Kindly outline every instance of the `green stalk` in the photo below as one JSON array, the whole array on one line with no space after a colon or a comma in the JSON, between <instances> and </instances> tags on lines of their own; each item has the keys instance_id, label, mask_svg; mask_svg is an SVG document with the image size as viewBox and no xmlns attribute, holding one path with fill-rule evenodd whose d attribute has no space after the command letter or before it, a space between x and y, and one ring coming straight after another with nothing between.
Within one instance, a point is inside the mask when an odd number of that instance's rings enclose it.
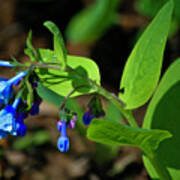
<instances>
[{"instance_id":1,"label":"green stalk","mask_svg":"<svg viewBox=\"0 0 180 180\"><path fill-rule=\"evenodd\" d=\"M157 158L155 154L152 156L146 155L150 161L159 177L160 180L171 180L172 178L170 177L169 173L166 168L164 168Z\"/></svg>"},{"instance_id":2,"label":"green stalk","mask_svg":"<svg viewBox=\"0 0 180 180\"><path fill-rule=\"evenodd\" d=\"M82 74L76 71L72 68L69 65L67 68L66 66L66 71L69 72L73 73L80 76L82 78L88 81L91 85L94 90L95 88L95 91L106 98L113 103L122 114L131 126L134 127L138 128L138 125L136 121L133 116L132 111L128 110L125 110L125 109L122 103L119 99L118 97L111 93L110 93L100 86L94 81L90 79ZM57 65L61 65L57 63L35 63L34 65L33 63L33 68L51 68L59 70L63 70L62 69L61 67L54 66Z\"/></svg>"},{"instance_id":3,"label":"green stalk","mask_svg":"<svg viewBox=\"0 0 180 180\"><path fill-rule=\"evenodd\" d=\"M122 114L126 119L131 126L134 127L138 128L138 125L135 119L134 118L131 110L126 110L123 105L118 98L119 97L117 97L113 94L110 93L103 88L99 86L98 85L93 83L93 85L97 88L97 92L101 95L105 97L114 104L117 108Z\"/></svg>"}]
</instances>

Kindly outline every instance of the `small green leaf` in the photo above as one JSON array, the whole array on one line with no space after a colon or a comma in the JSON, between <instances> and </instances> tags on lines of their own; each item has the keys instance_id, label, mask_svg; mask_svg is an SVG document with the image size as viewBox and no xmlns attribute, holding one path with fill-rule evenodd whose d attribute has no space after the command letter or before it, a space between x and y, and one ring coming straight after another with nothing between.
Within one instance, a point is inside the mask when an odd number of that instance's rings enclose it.
<instances>
[{"instance_id":1,"label":"small green leaf","mask_svg":"<svg viewBox=\"0 0 180 180\"><path fill-rule=\"evenodd\" d=\"M169 27L170 27L171 19L173 8L173 1L168 1L170 2L166 3L153 20L151 24L147 28L139 40L136 44L125 66L121 82L120 89L124 89L124 93L120 93L119 97L120 97L125 104L127 109L131 109L136 108L146 103L152 95L157 84L159 79L161 70L164 50L167 39Z\"/></svg>"},{"instance_id":2,"label":"small green leaf","mask_svg":"<svg viewBox=\"0 0 180 180\"><path fill-rule=\"evenodd\" d=\"M168 130L174 137L166 141L162 142L157 151L157 156L162 165L167 168L169 172L173 179L180 179L180 158L179 154L180 144L180 135L179 131L180 123L180 59L178 59L169 67L167 71L164 75L155 94L154 95L148 107L146 115L144 120L143 127L146 128ZM153 179L159 177L154 171L154 169L149 161L144 157L144 161L148 171Z\"/></svg>"},{"instance_id":3,"label":"small green leaf","mask_svg":"<svg viewBox=\"0 0 180 180\"><path fill-rule=\"evenodd\" d=\"M49 50L51 49L46 49L38 48L37 51L38 54L40 58L41 58L44 63L53 63L57 62L58 64L58 60L54 52L55 51Z\"/></svg>"},{"instance_id":4,"label":"small green leaf","mask_svg":"<svg viewBox=\"0 0 180 180\"><path fill-rule=\"evenodd\" d=\"M158 130L151 130L136 128L129 127L129 126L114 122L107 121L102 119L94 119L88 129L87 133L87 137L92 140L101 143L109 145L130 146L134 146L139 147L142 151L146 153L151 154L157 149L160 143L161 142L166 139L171 137L171 135L168 131Z\"/></svg>"},{"instance_id":5,"label":"small green leaf","mask_svg":"<svg viewBox=\"0 0 180 180\"><path fill-rule=\"evenodd\" d=\"M73 93L71 97L80 95L86 93L90 93L95 92L95 90L91 88L91 84L87 81L87 77L95 81L99 84L100 84L100 77L99 70L97 66L91 59L83 57L72 56L68 55L67 58L67 66L75 70L68 72L62 72L64 71L49 68L48 71L49 74L45 73L44 75L40 70L37 70L37 73L41 80L43 85L47 87L56 93L62 96L66 96L72 89L83 86L84 87L77 89L76 93ZM55 62L58 60L52 50L45 50L39 49L38 52L43 62L49 62L50 58L54 60L51 62Z\"/></svg>"},{"instance_id":6,"label":"small green leaf","mask_svg":"<svg viewBox=\"0 0 180 180\"><path fill-rule=\"evenodd\" d=\"M34 102L34 98L33 89L31 83L27 80L26 82L25 80L27 91L26 95L27 93L27 100L26 98L27 102L27 106L28 104L27 110L30 110L32 106L33 100Z\"/></svg>"},{"instance_id":7,"label":"small green leaf","mask_svg":"<svg viewBox=\"0 0 180 180\"><path fill-rule=\"evenodd\" d=\"M69 24L67 28L66 33L68 40L72 43L91 43L93 42L102 36L113 23L113 22L115 18L115 14L119 1L120 0L96 0L94 4L91 6L83 10L73 17Z\"/></svg>"},{"instance_id":8,"label":"small green leaf","mask_svg":"<svg viewBox=\"0 0 180 180\"><path fill-rule=\"evenodd\" d=\"M54 38L54 48L55 54L57 58L57 60L61 63L62 63L63 68L67 67L66 66L67 56L67 52L64 42L63 37L59 29L54 23L50 21L46 21L44 24L45 27L49 29L49 31L53 34Z\"/></svg>"},{"instance_id":9,"label":"small green leaf","mask_svg":"<svg viewBox=\"0 0 180 180\"><path fill-rule=\"evenodd\" d=\"M26 45L27 47L24 52L25 52L25 54L29 56L32 62L38 61L37 54L36 55L36 50L33 46L31 40L32 42L32 31L29 31L29 33L26 41Z\"/></svg>"}]
</instances>

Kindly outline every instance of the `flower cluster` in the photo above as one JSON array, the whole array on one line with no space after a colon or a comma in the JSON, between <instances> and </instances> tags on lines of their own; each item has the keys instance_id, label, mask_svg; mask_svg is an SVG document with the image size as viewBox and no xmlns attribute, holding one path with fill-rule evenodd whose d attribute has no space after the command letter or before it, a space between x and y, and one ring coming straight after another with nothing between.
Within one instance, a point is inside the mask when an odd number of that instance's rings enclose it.
<instances>
[{"instance_id":1,"label":"flower cluster","mask_svg":"<svg viewBox=\"0 0 180 180\"><path fill-rule=\"evenodd\" d=\"M35 72L30 68L25 71L18 72L13 78L7 79L0 78L0 105L2 108L0 111L0 139L7 137L8 134L21 137L25 135L27 130L27 126L25 125L24 120L26 118L30 115L37 115L39 112L39 106L42 101L37 92L36 89L38 85L39 79ZM77 120L77 114L71 111L64 107L65 105L66 99L65 97L64 105L62 102L61 110L59 115L61 119L57 123L57 128L60 133L60 137L58 138L57 145L59 151L64 152L68 151L70 146L69 139L67 135L67 128L74 128ZM85 125L89 125L93 118L99 118L105 115L104 110L103 112L101 101L98 95L94 95L88 105L88 111L84 113L82 121ZM4 61L0 61L0 66L10 67L14 67L14 65L8 62ZM18 91L16 94L13 86L18 86Z\"/></svg>"},{"instance_id":2,"label":"flower cluster","mask_svg":"<svg viewBox=\"0 0 180 180\"><path fill-rule=\"evenodd\" d=\"M9 134L16 136L22 137L26 134L27 128L25 124L24 125L24 120L29 114L34 115L38 114L39 112L39 106L41 102L40 98L37 94L35 89L35 85L38 81L31 78L35 76L31 75L30 74L29 76L27 71L22 71L13 77L9 79L6 79L0 78L0 107L4 106L5 107L0 110L0 138L5 138ZM25 81L28 81L33 88L34 103L28 105L27 101L28 91L25 85ZM14 65L8 62L4 61L0 61L0 66L13 67L14 67ZM13 85L18 86L20 86L18 93L15 96L14 89ZM25 78L28 77L27 79Z\"/></svg>"}]
</instances>

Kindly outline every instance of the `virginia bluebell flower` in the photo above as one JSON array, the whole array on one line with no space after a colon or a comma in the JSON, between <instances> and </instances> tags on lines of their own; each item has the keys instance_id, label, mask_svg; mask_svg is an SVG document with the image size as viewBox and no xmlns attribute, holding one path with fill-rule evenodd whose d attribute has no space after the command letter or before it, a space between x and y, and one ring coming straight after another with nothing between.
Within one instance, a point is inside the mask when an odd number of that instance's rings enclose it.
<instances>
[{"instance_id":1,"label":"virginia bluebell flower","mask_svg":"<svg viewBox=\"0 0 180 180\"><path fill-rule=\"evenodd\" d=\"M2 130L0 130L0 139L6 138L7 136L7 132L6 132Z\"/></svg>"},{"instance_id":2,"label":"virginia bluebell flower","mask_svg":"<svg viewBox=\"0 0 180 180\"><path fill-rule=\"evenodd\" d=\"M24 119L25 117L23 112L18 112L16 115L16 135L21 137L24 136L25 136L27 129L27 127L24 123Z\"/></svg>"},{"instance_id":3,"label":"virginia bluebell flower","mask_svg":"<svg viewBox=\"0 0 180 180\"><path fill-rule=\"evenodd\" d=\"M75 128L76 123L77 119L77 115L74 115L71 120L68 121L68 123L66 123L66 126L70 128ZM60 119L57 123L57 128L60 133L62 129L62 125L63 123Z\"/></svg>"},{"instance_id":4,"label":"virginia bluebell flower","mask_svg":"<svg viewBox=\"0 0 180 180\"><path fill-rule=\"evenodd\" d=\"M83 119L83 123L86 125L89 125L93 118L96 118L96 116L92 115L92 110L90 109L86 112L85 112L82 119Z\"/></svg>"},{"instance_id":5,"label":"virginia bluebell flower","mask_svg":"<svg viewBox=\"0 0 180 180\"><path fill-rule=\"evenodd\" d=\"M12 78L8 80L0 79L0 102L6 104L10 101L9 100L12 96L12 85L17 82L28 73L26 72L21 72Z\"/></svg>"},{"instance_id":6,"label":"virginia bluebell flower","mask_svg":"<svg viewBox=\"0 0 180 180\"><path fill-rule=\"evenodd\" d=\"M93 118L99 118L104 116L105 114L104 109L103 111L101 100L99 96L95 95L94 95L90 101L88 105L88 107L89 107L87 112L85 112L82 119L84 124L87 125L89 125L91 122Z\"/></svg>"},{"instance_id":7,"label":"virginia bluebell flower","mask_svg":"<svg viewBox=\"0 0 180 180\"><path fill-rule=\"evenodd\" d=\"M57 123L57 128L60 133L62 129L62 121L60 119Z\"/></svg>"},{"instance_id":8,"label":"virginia bluebell flower","mask_svg":"<svg viewBox=\"0 0 180 180\"><path fill-rule=\"evenodd\" d=\"M75 128L76 122L78 119L76 115L75 115L71 121L70 119L69 127L71 128Z\"/></svg>"},{"instance_id":9,"label":"virginia bluebell flower","mask_svg":"<svg viewBox=\"0 0 180 180\"><path fill-rule=\"evenodd\" d=\"M4 61L0 60L0 66L10 67L14 67L14 65L7 61Z\"/></svg>"},{"instance_id":10,"label":"virginia bluebell flower","mask_svg":"<svg viewBox=\"0 0 180 180\"><path fill-rule=\"evenodd\" d=\"M66 134L66 123L64 120L62 123L61 135L58 140L57 145L58 149L62 152L67 152L69 149L69 140Z\"/></svg>"},{"instance_id":11,"label":"virginia bluebell flower","mask_svg":"<svg viewBox=\"0 0 180 180\"><path fill-rule=\"evenodd\" d=\"M32 116L35 115L39 114L39 106L41 102L42 101L37 102L39 101L35 101L32 105L31 110L30 108L30 113Z\"/></svg>"},{"instance_id":12,"label":"virginia bluebell flower","mask_svg":"<svg viewBox=\"0 0 180 180\"><path fill-rule=\"evenodd\" d=\"M7 133L11 133L12 135L16 135L16 120L15 116L17 107L20 101L20 98L19 98L15 99L15 100L12 105L8 105L3 109L0 111L0 133L3 138L3 135Z\"/></svg>"}]
</instances>

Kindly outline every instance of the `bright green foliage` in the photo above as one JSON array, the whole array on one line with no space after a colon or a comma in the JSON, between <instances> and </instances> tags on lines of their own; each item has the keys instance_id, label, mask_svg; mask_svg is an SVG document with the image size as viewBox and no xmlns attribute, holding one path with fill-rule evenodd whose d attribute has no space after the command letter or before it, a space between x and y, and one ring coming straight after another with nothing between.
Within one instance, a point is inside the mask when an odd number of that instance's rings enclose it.
<instances>
[{"instance_id":1,"label":"bright green foliage","mask_svg":"<svg viewBox=\"0 0 180 180\"><path fill-rule=\"evenodd\" d=\"M124 119L123 118L120 112L115 106L115 105L110 102L107 107L106 111L106 115L105 115L104 119L107 120L114 122L120 122Z\"/></svg>"},{"instance_id":2,"label":"bright green foliage","mask_svg":"<svg viewBox=\"0 0 180 180\"><path fill-rule=\"evenodd\" d=\"M180 158L179 154L180 146L180 135L179 131L180 125L180 72L180 59L176 60L169 68L163 77L158 88L149 105L144 121L143 127L146 128L168 130L173 136L173 138L167 140L162 143L159 147L157 151L157 156L162 165L168 169L173 180L180 179ZM151 165L147 159L145 159L145 164L150 174L154 178L158 177L154 172L153 174L153 169Z\"/></svg>"},{"instance_id":3,"label":"bright green foliage","mask_svg":"<svg viewBox=\"0 0 180 180\"><path fill-rule=\"evenodd\" d=\"M68 40L72 43L89 43L93 42L104 34L105 31L112 25L114 20L115 20L115 15L117 7L119 0L96 0L94 4L91 6L85 9L80 12L71 20L66 32Z\"/></svg>"},{"instance_id":4,"label":"bright green foliage","mask_svg":"<svg viewBox=\"0 0 180 180\"><path fill-rule=\"evenodd\" d=\"M100 84L100 77L99 70L97 66L91 59L83 57L72 56L68 55L67 58L67 66L74 69L73 71L65 72L58 70L50 68L48 69L48 73L43 71L37 71L38 75L41 79L44 86L47 87L56 93L62 96L66 96L73 88L77 88L77 92L73 93L71 97L80 95L86 93L91 93L96 91L97 90L91 88L91 84L87 81L87 77L95 81L99 84ZM38 52L43 62L56 62L57 60L55 54L50 50L45 50L39 49ZM74 73L74 71L76 72L78 73Z\"/></svg>"},{"instance_id":5,"label":"bright green foliage","mask_svg":"<svg viewBox=\"0 0 180 180\"><path fill-rule=\"evenodd\" d=\"M171 0L161 9L152 22L147 28L136 44L125 66L121 82L120 89L124 89L124 94L120 93L120 97L126 105L126 109L131 109L136 108L144 104L148 101L152 94L158 82L160 75L162 64L164 50L168 34L168 31L170 26L172 13L173 9L173 4Z\"/></svg>"},{"instance_id":6,"label":"bright green foliage","mask_svg":"<svg viewBox=\"0 0 180 180\"><path fill-rule=\"evenodd\" d=\"M93 120L87 132L87 137L92 140L101 143L109 145L130 146L134 146L138 147L144 152L149 154L150 156L157 149L160 143L161 142L166 139L171 137L171 135L168 131L156 130L151 130L135 128L129 127L129 126L114 122L107 121L103 119L97 119Z\"/></svg>"},{"instance_id":7,"label":"bright green foliage","mask_svg":"<svg viewBox=\"0 0 180 180\"><path fill-rule=\"evenodd\" d=\"M32 42L32 31L30 31L27 38L26 43L27 48L24 50L25 54L29 56L32 62L38 61L37 54L36 53L36 49L33 47Z\"/></svg>"},{"instance_id":8,"label":"bright green foliage","mask_svg":"<svg viewBox=\"0 0 180 180\"><path fill-rule=\"evenodd\" d=\"M62 35L60 31L56 25L52 22L50 21L46 21L44 24L44 26L48 28L51 33L53 34L54 38L54 51L58 61L61 63L62 63L63 70L66 66L67 56L67 52L64 42Z\"/></svg>"},{"instance_id":9,"label":"bright green foliage","mask_svg":"<svg viewBox=\"0 0 180 180\"><path fill-rule=\"evenodd\" d=\"M30 82L28 80L24 83L26 83L27 91L27 98L26 96L27 103L27 107L28 105L27 110L30 110L34 101L33 88Z\"/></svg>"}]
</instances>

